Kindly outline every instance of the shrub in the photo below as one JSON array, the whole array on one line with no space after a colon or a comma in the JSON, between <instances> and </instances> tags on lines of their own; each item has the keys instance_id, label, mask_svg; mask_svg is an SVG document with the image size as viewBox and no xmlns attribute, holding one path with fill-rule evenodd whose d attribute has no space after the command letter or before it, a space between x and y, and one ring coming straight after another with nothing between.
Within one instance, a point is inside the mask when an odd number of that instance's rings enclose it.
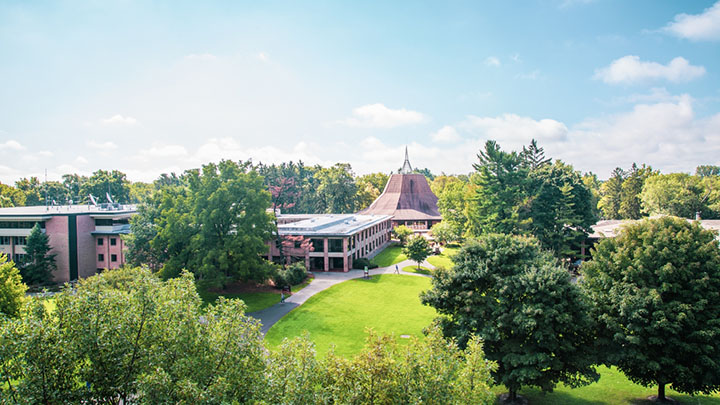
<instances>
[{"instance_id":1,"label":"shrub","mask_svg":"<svg viewBox=\"0 0 720 405\"><path fill-rule=\"evenodd\" d=\"M278 288L282 288L287 285L296 285L301 283L307 278L307 271L305 265L300 262L292 264L284 269L278 269L272 278L274 285Z\"/></svg>"},{"instance_id":2,"label":"shrub","mask_svg":"<svg viewBox=\"0 0 720 405\"><path fill-rule=\"evenodd\" d=\"M365 258L358 258L360 259L355 259L353 262L353 268L356 269L362 269L366 266L370 269L378 268L379 266L376 264L371 262L369 259Z\"/></svg>"}]
</instances>

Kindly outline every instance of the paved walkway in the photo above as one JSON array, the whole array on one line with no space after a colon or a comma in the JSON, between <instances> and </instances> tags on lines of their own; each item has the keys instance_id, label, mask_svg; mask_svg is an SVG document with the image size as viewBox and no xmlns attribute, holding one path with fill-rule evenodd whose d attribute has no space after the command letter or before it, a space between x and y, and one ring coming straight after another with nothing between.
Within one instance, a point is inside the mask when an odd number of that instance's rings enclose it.
<instances>
[{"instance_id":1,"label":"paved walkway","mask_svg":"<svg viewBox=\"0 0 720 405\"><path fill-rule=\"evenodd\" d=\"M279 303L259 311L248 313L248 315L260 320L262 324L261 331L263 335L277 322L288 313L305 302L312 296L334 285L351 279L363 277L364 270L351 270L347 272L313 272L315 278L310 284L298 292L287 298L284 303ZM418 264L410 260L406 260L397 264L400 270L400 274L413 276L430 277L429 275L405 272L401 271L404 267L412 265L416 266ZM370 275L383 274L394 274L395 270L395 264L391 266L369 270ZM435 269L429 262L425 261L420 265L426 268Z\"/></svg>"}]
</instances>

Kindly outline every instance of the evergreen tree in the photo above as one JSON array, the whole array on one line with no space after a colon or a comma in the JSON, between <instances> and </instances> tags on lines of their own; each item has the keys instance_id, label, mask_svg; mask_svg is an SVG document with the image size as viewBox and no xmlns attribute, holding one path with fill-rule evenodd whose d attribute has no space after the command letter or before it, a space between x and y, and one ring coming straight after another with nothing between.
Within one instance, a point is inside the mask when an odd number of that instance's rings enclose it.
<instances>
[{"instance_id":1,"label":"evergreen tree","mask_svg":"<svg viewBox=\"0 0 720 405\"><path fill-rule=\"evenodd\" d=\"M658 385L658 399L665 400L665 385L671 384L674 390L690 394L701 392L708 394L720 390L720 274L720 251L715 233L703 229L699 224L672 217L663 217L627 225L617 237L604 239L596 246L592 261L584 263L582 284L594 304L594 314L599 323L600 337L609 350L608 362L616 365L631 381L645 386Z\"/></svg>"},{"instance_id":2,"label":"evergreen tree","mask_svg":"<svg viewBox=\"0 0 720 405\"><path fill-rule=\"evenodd\" d=\"M56 269L55 260L55 254L50 254L49 238L46 234L42 232L38 224L36 223L27 239L27 243L25 247L25 258L21 265L21 274L25 283L29 285L42 285L51 282L53 277L52 272Z\"/></svg>"},{"instance_id":3,"label":"evergreen tree","mask_svg":"<svg viewBox=\"0 0 720 405\"><path fill-rule=\"evenodd\" d=\"M618 212L619 218L626 219L639 219L645 215L642 205L641 194L646 179L656 173L652 168L643 164L642 167L638 167L634 162L621 185L621 199Z\"/></svg>"},{"instance_id":4,"label":"evergreen tree","mask_svg":"<svg viewBox=\"0 0 720 405\"><path fill-rule=\"evenodd\" d=\"M538 147L536 139L532 139L528 147L524 147L520 155L524 165L531 170L536 170L542 167L550 164L552 160L551 158L545 158L544 148Z\"/></svg>"},{"instance_id":5,"label":"evergreen tree","mask_svg":"<svg viewBox=\"0 0 720 405\"><path fill-rule=\"evenodd\" d=\"M618 167L613 170L611 177L600 186L600 200L598 203L598 207L605 219L620 219L620 207L622 200L622 185L625 179L625 172L620 168Z\"/></svg>"}]
</instances>

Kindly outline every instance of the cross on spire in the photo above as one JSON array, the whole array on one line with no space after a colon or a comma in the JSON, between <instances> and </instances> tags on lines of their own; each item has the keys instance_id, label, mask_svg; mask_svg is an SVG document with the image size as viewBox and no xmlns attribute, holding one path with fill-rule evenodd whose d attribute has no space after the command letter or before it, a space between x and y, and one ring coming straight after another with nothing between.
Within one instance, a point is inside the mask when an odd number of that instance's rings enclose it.
<instances>
[{"instance_id":1,"label":"cross on spire","mask_svg":"<svg viewBox=\"0 0 720 405\"><path fill-rule=\"evenodd\" d=\"M412 167L409 161L408 152L407 146L406 145L405 152L405 159L401 170L401 174L411 174L413 171Z\"/></svg>"}]
</instances>

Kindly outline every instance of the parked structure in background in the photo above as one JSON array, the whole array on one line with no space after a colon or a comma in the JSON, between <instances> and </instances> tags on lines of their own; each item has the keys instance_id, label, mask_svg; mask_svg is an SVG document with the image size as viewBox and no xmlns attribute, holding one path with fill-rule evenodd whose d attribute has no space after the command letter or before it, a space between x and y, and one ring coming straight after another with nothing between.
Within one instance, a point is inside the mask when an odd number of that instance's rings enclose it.
<instances>
[{"instance_id":1,"label":"parked structure in background","mask_svg":"<svg viewBox=\"0 0 720 405\"><path fill-rule=\"evenodd\" d=\"M136 213L135 206L114 204L91 205L40 206L0 208L0 253L6 254L16 262L21 263L24 257L26 240L33 226L38 223L40 227L49 237L50 253L55 254L55 261L57 268L53 273L54 281L60 283L91 276L104 269L118 268L125 263L124 245L120 235L130 233L129 218Z\"/></svg>"},{"instance_id":2,"label":"parked structure in background","mask_svg":"<svg viewBox=\"0 0 720 405\"><path fill-rule=\"evenodd\" d=\"M426 232L435 224L441 222L441 215L437 205L438 199L432 191L424 175L414 173L408 157L407 147L403 166L399 174L392 174L382 194L367 208L357 213L365 215L387 215L392 216L392 227L404 225L418 232Z\"/></svg>"},{"instance_id":3,"label":"parked structure in background","mask_svg":"<svg viewBox=\"0 0 720 405\"><path fill-rule=\"evenodd\" d=\"M283 254L287 263L303 260L308 269L324 271L334 270L349 271L353 266L353 261L357 259L371 257L378 253L390 242L392 225L390 215L329 214L296 214L286 215L278 214L278 232L281 237L296 237L300 236L309 239L308 247L303 247L303 242L295 241L293 246L283 246ZM279 241L271 241L268 259L276 262L281 261Z\"/></svg>"}]
</instances>

